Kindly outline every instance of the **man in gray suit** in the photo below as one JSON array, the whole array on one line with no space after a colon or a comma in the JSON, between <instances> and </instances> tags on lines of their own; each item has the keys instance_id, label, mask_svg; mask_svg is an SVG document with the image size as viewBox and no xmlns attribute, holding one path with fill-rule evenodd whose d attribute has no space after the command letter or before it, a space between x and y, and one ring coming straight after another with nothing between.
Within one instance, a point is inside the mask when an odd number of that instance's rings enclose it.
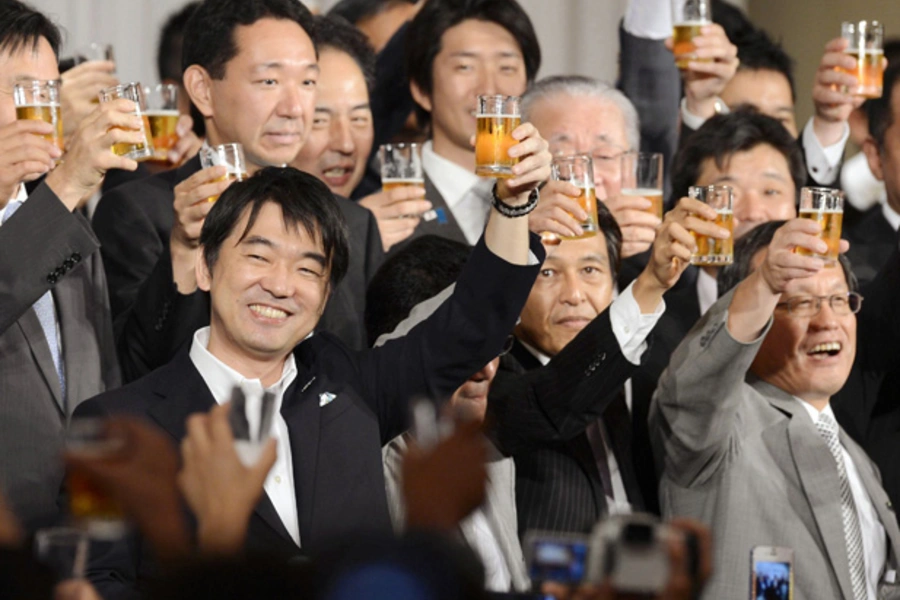
<instances>
[{"instance_id":1,"label":"man in gray suit","mask_svg":"<svg viewBox=\"0 0 900 600\"><path fill-rule=\"evenodd\" d=\"M136 162L111 153L113 142L141 142L140 119L133 115L134 103L124 100L103 104L83 119L77 131L67 141L65 158L54 168L62 152L42 136L53 133L52 126L42 121L17 120L11 88L19 80L59 80L57 56L60 40L58 29L45 16L14 0L0 5L0 485L17 517L29 528L54 519L63 472L60 456L65 420L82 400L119 384L105 278L97 249L99 245L87 222L75 210L83 198L88 197L109 168L135 170ZM46 178L29 193L23 182L34 182L46 174Z\"/></svg>"},{"instance_id":2,"label":"man in gray suit","mask_svg":"<svg viewBox=\"0 0 900 600\"><path fill-rule=\"evenodd\" d=\"M707 589L706 599L747 597L751 550L760 545L794 549L794 599L841 598L851 600L896 597L896 559L900 544L900 530L875 465L835 422L829 400L848 380L856 352L856 313L862 303L848 262L841 257L840 268L823 268L823 260L794 252L797 247L819 254L827 250L817 223L795 218L777 230L767 250L752 262L757 268L732 291L719 299L679 346L661 379L650 413L650 428L658 465L665 467L659 495L665 514L691 516L706 522L715 533L716 572Z\"/></svg>"}]
</instances>

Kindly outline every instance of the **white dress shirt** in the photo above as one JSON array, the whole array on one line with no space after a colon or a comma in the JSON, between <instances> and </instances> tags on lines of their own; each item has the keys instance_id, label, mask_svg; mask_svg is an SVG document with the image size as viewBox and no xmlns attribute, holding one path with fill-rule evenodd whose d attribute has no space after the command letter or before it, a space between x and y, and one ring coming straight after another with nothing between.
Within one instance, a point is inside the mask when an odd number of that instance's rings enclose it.
<instances>
[{"instance_id":1,"label":"white dress shirt","mask_svg":"<svg viewBox=\"0 0 900 600\"><path fill-rule=\"evenodd\" d=\"M886 534L884 527L881 523L874 505L863 484L856 466L847 450L841 446L845 469L858 516L862 540L866 577L867 596L871 600L876 600L878 584L881 580L886 564L887 551ZM803 405L813 422L817 422L820 414L827 414L836 421L830 403L821 413L809 403L794 397L798 402Z\"/></svg>"},{"instance_id":2,"label":"white dress shirt","mask_svg":"<svg viewBox=\"0 0 900 600\"><path fill-rule=\"evenodd\" d=\"M290 354L284 365L281 378L272 386L264 389L259 379L248 379L224 363L208 351L210 328L205 326L195 333L190 351L190 357L218 405L230 401L233 387L239 386L250 402L252 398L261 398L264 391L272 392L275 400L271 434L277 441L277 458L264 483L264 489L286 529L296 544L301 545L289 433L281 412L284 393L296 377L297 371L294 356Z\"/></svg>"},{"instance_id":3,"label":"white dress shirt","mask_svg":"<svg viewBox=\"0 0 900 600\"><path fill-rule=\"evenodd\" d=\"M845 161L840 176L840 189L845 191L847 201L858 210L863 212L879 203L886 201L886 188L884 183L876 178L869 167L868 160L864 152L861 151Z\"/></svg>"},{"instance_id":4,"label":"white dress shirt","mask_svg":"<svg viewBox=\"0 0 900 600\"><path fill-rule=\"evenodd\" d=\"M883 215L891 227L894 231L900 230L900 214L899 214L889 206L886 201L882 203L882 209Z\"/></svg>"},{"instance_id":5,"label":"white dress shirt","mask_svg":"<svg viewBox=\"0 0 900 600\"><path fill-rule=\"evenodd\" d=\"M641 356L647 347L646 339L666 309L662 300L656 310L649 314L642 314L639 306L633 295L634 281L610 304L609 313L611 327L623 354L632 364L639 365ZM600 431L606 451L607 464L613 491L613 498L606 498L610 514L631 513L631 508L618 464L609 442L609 437L601 421ZM547 365L552 358L530 345L519 340L526 349L543 365Z\"/></svg>"},{"instance_id":6,"label":"white dress shirt","mask_svg":"<svg viewBox=\"0 0 900 600\"><path fill-rule=\"evenodd\" d=\"M704 268L699 268L696 285L700 312L700 316L704 315L719 298L718 290L717 278L709 274Z\"/></svg>"},{"instance_id":7,"label":"white dress shirt","mask_svg":"<svg viewBox=\"0 0 900 600\"><path fill-rule=\"evenodd\" d=\"M439 155L433 149L432 143L429 139L422 147L422 164L424 172L444 200L460 227L469 244L474 245L483 234L491 206L491 190L495 182L493 178L483 178Z\"/></svg>"},{"instance_id":8,"label":"white dress shirt","mask_svg":"<svg viewBox=\"0 0 900 600\"><path fill-rule=\"evenodd\" d=\"M673 28L671 2L667 0L629 0L623 22L623 28L630 34L636 37L659 40L664 40L673 35Z\"/></svg>"}]
</instances>

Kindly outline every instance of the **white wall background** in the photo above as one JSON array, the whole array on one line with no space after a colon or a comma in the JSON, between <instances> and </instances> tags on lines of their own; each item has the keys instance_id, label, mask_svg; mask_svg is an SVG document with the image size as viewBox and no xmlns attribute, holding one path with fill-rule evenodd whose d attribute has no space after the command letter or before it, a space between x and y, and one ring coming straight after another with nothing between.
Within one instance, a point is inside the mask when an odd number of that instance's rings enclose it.
<instances>
[{"instance_id":1,"label":"white wall background","mask_svg":"<svg viewBox=\"0 0 900 600\"><path fill-rule=\"evenodd\" d=\"M156 80L155 56L159 30L167 16L185 4L188 0L27 0L35 7L53 17L65 30L64 56L70 55L73 49L94 41L113 43L116 55L118 76L123 80L137 80L148 84ZM537 31L544 55L540 76L575 73L613 80L616 74L618 45L617 28L628 0L519 0L529 14ZM307 4L319 3L325 10L337 0L316 0ZM733 0L736 4L745 5L745 0Z\"/></svg>"}]
</instances>

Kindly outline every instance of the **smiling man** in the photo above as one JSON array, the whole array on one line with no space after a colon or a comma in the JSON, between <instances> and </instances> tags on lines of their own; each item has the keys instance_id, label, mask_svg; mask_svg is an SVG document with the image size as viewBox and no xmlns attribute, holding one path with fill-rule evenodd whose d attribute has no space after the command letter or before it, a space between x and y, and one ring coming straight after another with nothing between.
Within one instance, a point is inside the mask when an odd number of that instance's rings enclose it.
<instances>
[{"instance_id":1,"label":"smiling man","mask_svg":"<svg viewBox=\"0 0 900 600\"><path fill-rule=\"evenodd\" d=\"M193 104L204 120L208 144L241 143L250 176L264 166L290 164L307 140L312 126L319 70L316 47L310 34L314 29L313 17L301 3L290 0L207 0L198 7L186 26L183 54L184 84ZM177 316L205 316L208 300L198 290L194 267L199 250L199 232L213 204L207 200L229 187L221 167L201 169L199 156L176 169L114 189L102 198L92 223L102 243L114 317L118 320L120 355L126 379L133 379L166 362L202 322L179 323ZM335 298L320 324L354 347L363 347L364 289L384 254L371 213L344 198L337 198L354 238L347 279L332 292Z\"/></svg>"},{"instance_id":2,"label":"smiling man","mask_svg":"<svg viewBox=\"0 0 900 600\"><path fill-rule=\"evenodd\" d=\"M820 259L795 253L797 247L824 253L818 223L795 218L778 229L764 253L745 263L759 265L735 289L721 298L681 343L661 379L651 411L650 427L658 467L664 469L660 493L664 514L698 518L720 533L715 540L715 553L721 565L707 587L705 598L730 598L745 595L750 578L748 552L756 546L791 547L804 566L794 574L794 598L860 598L894 597L900 530L874 464L837 424L829 402L849 378L856 353L856 314L862 302L848 261L842 257L837 268L825 268Z\"/></svg>"}]
</instances>

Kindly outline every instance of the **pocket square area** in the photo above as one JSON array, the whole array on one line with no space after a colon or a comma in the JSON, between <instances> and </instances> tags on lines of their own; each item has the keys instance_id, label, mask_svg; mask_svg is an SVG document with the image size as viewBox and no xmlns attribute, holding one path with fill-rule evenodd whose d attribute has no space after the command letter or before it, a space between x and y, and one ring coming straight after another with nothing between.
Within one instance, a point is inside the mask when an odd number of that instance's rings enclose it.
<instances>
[{"instance_id":1,"label":"pocket square area","mask_svg":"<svg viewBox=\"0 0 900 600\"><path fill-rule=\"evenodd\" d=\"M319 395L319 407L323 407L329 404L336 398L335 394L328 392L324 392Z\"/></svg>"}]
</instances>

